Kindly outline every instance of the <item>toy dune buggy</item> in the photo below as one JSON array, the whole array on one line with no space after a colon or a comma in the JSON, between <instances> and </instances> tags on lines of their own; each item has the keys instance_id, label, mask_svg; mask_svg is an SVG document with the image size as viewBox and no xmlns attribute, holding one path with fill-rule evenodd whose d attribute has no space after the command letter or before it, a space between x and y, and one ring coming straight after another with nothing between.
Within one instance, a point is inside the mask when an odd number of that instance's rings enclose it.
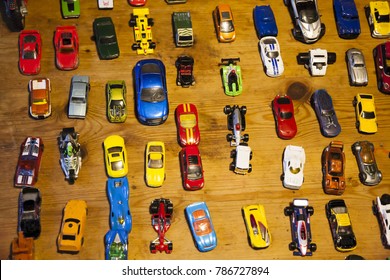
<instances>
[{"instance_id":1,"label":"toy dune buggy","mask_svg":"<svg viewBox=\"0 0 390 280\"><path fill-rule=\"evenodd\" d=\"M222 66L221 71L222 80L224 88L225 94L231 96L236 96L241 94L242 92L242 79L241 68L238 64L237 66L237 61L240 61L240 58L222 58L220 64L219 62L219 66Z\"/></svg>"},{"instance_id":2,"label":"toy dune buggy","mask_svg":"<svg viewBox=\"0 0 390 280\"><path fill-rule=\"evenodd\" d=\"M82 164L82 161L80 145L78 141L79 135L72 126L71 128L64 128L60 134L58 138L58 142L60 153L60 164L63 171L65 175L65 179L69 181L69 184L74 184L75 180L78 178L78 174Z\"/></svg>"},{"instance_id":3,"label":"toy dune buggy","mask_svg":"<svg viewBox=\"0 0 390 280\"><path fill-rule=\"evenodd\" d=\"M153 200L150 206L149 211L152 216L151 219L154 230L158 233L158 237L150 243L150 249L151 253L157 253L157 251L161 252L165 251L165 253L171 253L173 248L173 242L165 238L165 234L171 226L171 219L173 212L173 203L169 199L161 198Z\"/></svg>"}]
</instances>

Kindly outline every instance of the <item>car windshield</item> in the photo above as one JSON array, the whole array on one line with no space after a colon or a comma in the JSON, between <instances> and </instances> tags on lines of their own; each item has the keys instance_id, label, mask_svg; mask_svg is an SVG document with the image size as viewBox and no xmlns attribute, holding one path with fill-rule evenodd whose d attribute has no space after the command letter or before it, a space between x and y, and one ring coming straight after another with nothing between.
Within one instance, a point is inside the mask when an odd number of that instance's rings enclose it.
<instances>
[{"instance_id":1,"label":"car windshield","mask_svg":"<svg viewBox=\"0 0 390 280\"><path fill-rule=\"evenodd\" d=\"M115 36L111 35L112 36L107 36L100 38L100 43L103 44L111 44L116 43L116 39Z\"/></svg>"},{"instance_id":2,"label":"car windshield","mask_svg":"<svg viewBox=\"0 0 390 280\"><path fill-rule=\"evenodd\" d=\"M367 164L373 164L375 161L375 159L371 149L368 145L364 145L361 150L360 155L362 159L363 162Z\"/></svg>"},{"instance_id":3,"label":"car windshield","mask_svg":"<svg viewBox=\"0 0 390 280\"><path fill-rule=\"evenodd\" d=\"M188 179L191 180L198 180L202 178L202 170L200 166L198 165L189 165L188 168Z\"/></svg>"},{"instance_id":4,"label":"car windshield","mask_svg":"<svg viewBox=\"0 0 390 280\"><path fill-rule=\"evenodd\" d=\"M110 104L110 108L120 107L123 108L125 107L124 101L122 100L111 100Z\"/></svg>"},{"instance_id":5,"label":"car windshield","mask_svg":"<svg viewBox=\"0 0 390 280\"><path fill-rule=\"evenodd\" d=\"M389 23L390 21L390 15L388 14L380 14L378 10L375 10L375 13L374 13L376 21L379 23Z\"/></svg>"},{"instance_id":6,"label":"car windshield","mask_svg":"<svg viewBox=\"0 0 390 280\"><path fill-rule=\"evenodd\" d=\"M338 229L338 234L341 235L349 235L353 233L352 228L351 226L339 226Z\"/></svg>"},{"instance_id":7,"label":"car windshield","mask_svg":"<svg viewBox=\"0 0 390 280\"><path fill-rule=\"evenodd\" d=\"M180 125L184 128L193 128L196 124L196 118L195 114L191 113L187 114L180 115Z\"/></svg>"},{"instance_id":8,"label":"car windshield","mask_svg":"<svg viewBox=\"0 0 390 280\"><path fill-rule=\"evenodd\" d=\"M361 118L368 119L375 119L375 112L371 111L371 112L366 111L362 111L361 116L363 117Z\"/></svg>"},{"instance_id":9,"label":"car windshield","mask_svg":"<svg viewBox=\"0 0 390 280\"><path fill-rule=\"evenodd\" d=\"M121 160L117 161L115 161L111 162L111 169L115 171L122 170L124 169L124 162Z\"/></svg>"},{"instance_id":10,"label":"car windshield","mask_svg":"<svg viewBox=\"0 0 390 280\"><path fill-rule=\"evenodd\" d=\"M307 23L313 23L317 21L318 21L319 18L318 15L314 1L303 1L301 2L297 2L296 5L299 15L299 18L302 22Z\"/></svg>"},{"instance_id":11,"label":"car windshield","mask_svg":"<svg viewBox=\"0 0 390 280\"><path fill-rule=\"evenodd\" d=\"M232 20L228 20L226 21L222 21L221 24L220 28L221 32L226 33L232 32L234 31L234 27L233 22Z\"/></svg>"},{"instance_id":12,"label":"car windshield","mask_svg":"<svg viewBox=\"0 0 390 280\"><path fill-rule=\"evenodd\" d=\"M151 168L155 169L159 169L163 168L163 155L159 154L149 154L148 157L148 167Z\"/></svg>"},{"instance_id":13,"label":"car windshield","mask_svg":"<svg viewBox=\"0 0 390 280\"><path fill-rule=\"evenodd\" d=\"M292 112L280 112L280 118L283 119L291 119L293 116Z\"/></svg>"},{"instance_id":14,"label":"car windshield","mask_svg":"<svg viewBox=\"0 0 390 280\"><path fill-rule=\"evenodd\" d=\"M165 93L161 87L153 87L149 88L143 88L141 94L141 100L145 102L155 103L163 101L166 99Z\"/></svg>"},{"instance_id":15,"label":"car windshield","mask_svg":"<svg viewBox=\"0 0 390 280\"><path fill-rule=\"evenodd\" d=\"M28 201L24 201L23 204L23 210L26 211L34 211L35 207L35 204L33 200L26 200Z\"/></svg>"},{"instance_id":16,"label":"car windshield","mask_svg":"<svg viewBox=\"0 0 390 280\"><path fill-rule=\"evenodd\" d=\"M36 59L37 57L37 53L34 51L24 51L23 54L23 59Z\"/></svg>"},{"instance_id":17,"label":"car windshield","mask_svg":"<svg viewBox=\"0 0 390 280\"><path fill-rule=\"evenodd\" d=\"M82 104L86 103L86 99L82 97L72 97L71 101L73 102L71 103L75 103Z\"/></svg>"}]
</instances>

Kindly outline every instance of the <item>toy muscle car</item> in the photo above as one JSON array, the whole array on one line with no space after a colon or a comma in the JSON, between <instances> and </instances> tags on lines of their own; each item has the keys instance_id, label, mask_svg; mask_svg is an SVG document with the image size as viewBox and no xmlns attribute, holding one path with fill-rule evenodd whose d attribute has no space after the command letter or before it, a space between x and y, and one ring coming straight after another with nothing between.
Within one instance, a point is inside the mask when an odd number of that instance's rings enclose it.
<instances>
[{"instance_id":1,"label":"toy muscle car","mask_svg":"<svg viewBox=\"0 0 390 280\"><path fill-rule=\"evenodd\" d=\"M323 183L324 192L328 194L339 195L343 194L345 190L346 186L345 177L345 162L346 164L344 149L344 144L340 141L332 141L324 150L322 156L322 166L323 178L322 185Z\"/></svg>"},{"instance_id":2,"label":"toy muscle car","mask_svg":"<svg viewBox=\"0 0 390 280\"><path fill-rule=\"evenodd\" d=\"M249 134L241 134L246 128L246 122L245 117L247 110L247 106L232 105L234 106L226 105L224 108L224 112L227 116L227 126L231 133L227 134L226 138L228 142L230 142L230 146L238 146L241 142L245 143L249 141Z\"/></svg>"},{"instance_id":3,"label":"toy muscle car","mask_svg":"<svg viewBox=\"0 0 390 280\"><path fill-rule=\"evenodd\" d=\"M120 53L119 47L118 43L114 24L111 17L102 17L94 19L93 26L94 39L96 43L98 53L100 59L114 59L119 57Z\"/></svg>"},{"instance_id":4,"label":"toy muscle car","mask_svg":"<svg viewBox=\"0 0 390 280\"><path fill-rule=\"evenodd\" d=\"M166 232L167 232L171 225L171 221L173 212L173 206L172 202L168 199L161 198L153 200L150 206L149 210L151 215L152 225L155 231L157 232L158 236L155 240L151 241L150 245L150 249L151 253L164 252L168 254L172 252L173 248L173 243L165 237Z\"/></svg>"},{"instance_id":5,"label":"toy muscle car","mask_svg":"<svg viewBox=\"0 0 390 280\"><path fill-rule=\"evenodd\" d=\"M180 104L176 107L175 113L178 135L178 141L181 146L194 145L198 145L200 141L200 133L198 123L198 113L197 109L195 105L190 103L186 103Z\"/></svg>"},{"instance_id":6,"label":"toy muscle car","mask_svg":"<svg viewBox=\"0 0 390 280\"><path fill-rule=\"evenodd\" d=\"M25 237L31 237L36 238L40 236L41 230L41 221L40 217L41 207L41 202L42 200L40 190L34 187L23 187L19 195L19 203L18 232L23 232Z\"/></svg>"},{"instance_id":7,"label":"toy muscle car","mask_svg":"<svg viewBox=\"0 0 390 280\"><path fill-rule=\"evenodd\" d=\"M184 189L189 190L198 190L204 188L204 183L203 168L200 153L197 145L189 145L183 147L179 154L183 185Z\"/></svg>"},{"instance_id":8,"label":"toy muscle car","mask_svg":"<svg viewBox=\"0 0 390 280\"><path fill-rule=\"evenodd\" d=\"M90 81L89 76L84 76L76 75L72 77L71 81L69 101L68 108L68 118L74 118L85 119L88 108L88 97L90 90Z\"/></svg>"},{"instance_id":9,"label":"toy muscle car","mask_svg":"<svg viewBox=\"0 0 390 280\"><path fill-rule=\"evenodd\" d=\"M39 73L41 68L41 60L42 52L41 54L42 45L42 41L41 36L38 30L23 30L19 36L19 69L22 74L29 75L35 75Z\"/></svg>"},{"instance_id":10,"label":"toy muscle car","mask_svg":"<svg viewBox=\"0 0 390 280\"><path fill-rule=\"evenodd\" d=\"M55 51L56 59L56 65L58 69L63 70L73 70L79 67L79 39L76 27L74 26L58 26L55 31L54 40Z\"/></svg>"},{"instance_id":11,"label":"toy muscle car","mask_svg":"<svg viewBox=\"0 0 390 280\"><path fill-rule=\"evenodd\" d=\"M160 141L149 141L146 146L145 159L145 178L146 184L150 187L161 187L166 178L165 169L165 144Z\"/></svg>"},{"instance_id":12,"label":"toy muscle car","mask_svg":"<svg viewBox=\"0 0 390 280\"><path fill-rule=\"evenodd\" d=\"M65 179L68 180L69 184L73 184L78 177L79 172L81 168L82 162L81 150L81 146L79 142L79 134L75 131L73 127L69 128L64 128L61 132L58 138L57 137L60 153L60 164L63 171L65 175Z\"/></svg>"},{"instance_id":13,"label":"toy muscle car","mask_svg":"<svg viewBox=\"0 0 390 280\"><path fill-rule=\"evenodd\" d=\"M304 148L299 146L288 145L284 150L283 159L283 171L282 178L284 187L295 190L299 189L302 185L304 180L304 176L303 172L306 158Z\"/></svg>"},{"instance_id":14,"label":"toy muscle car","mask_svg":"<svg viewBox=\"0 0 390 280\"><path fill-rule=\"evenodd\" d=\"M128 235L131 231L132 227L132 217L130 212L129 203L129 186L128 182L127 177L122 177L120 178L108 178L107 183L107 194L110 205L110 225L112 230L124 230Z\"/></svg>"},{"instance_id":15,"label":"toy muscle car","mask_svg":"<svg viewBox=\"0 0 390 280\"><path fill-rule=\"evenodd\" d=\"M124 80L113 80L107 82L106 86L107 102L107 117L110 122L120 123L124 122L127 118L127 96L126 98L127 89L126 84Z\"/></svg>"},{"instance_id":16,"label":"toy muscle car","mask_svg":"<svg viewBox=\"0 0 390 280\"><path fill-rule=\"evenodd\" d=\"M221 59L221 63L218 65L222 66L221 71L222 80L224 88L225 94L229 96L236 96L241 94L243 89L242 86L242 81L241 66L237 65L237 61L241 61L240 60L239 58L226 58Z\"/></svg>"},{"instance_id":17,"label":"toy muscle car","mask_svg":"<svg viewBox=\"0 0 390 280\"><path fill-rule=\"evenodd\" d=\"M367 72L365 60L363 54L361 50L354 48L352 48L347 50L346 55L347 65L349 76L349 80L351 85L354 86L366 86L368 83L368 74Z\"/></svg>"},{"instance_id":18,"label":"toy muscle car","mask_svg":"<svg viewBox=\"0 0 390 280\"><path fill-rule=\"evenodd\" d=\"M61 0L61 6L62 16L64 19L71 18L79 18L80 16L80 0Z\"/></svg>"},{"instance_id":19,"label":"toy muscle car","mask_svg":"<svg viewBox=\"0 0 390 280\"><path fill-rule=\"evenodd\" d=\"M297 131L297 127L294 114L294 107L292 99L287 95L277 95L272 102L272 108L276 125L276 129L278 137L282 139L292 139L296 135Z\"/></svg>"},{"instance_id":20,"label":"toy muscle car","mask_svg":"<svg viewBox=\"0 0 390 280\"><path fill-rule=\"evenodd\" d=\"M51 114L51 84L50 79L46 78L37 78L29 81L28 89L30 94L30 106L29 111L31 116L36 119L43 119L49 117Z\"/></svg>"},{"instance_id":21,"label":"toy muscle car","mask_svg":"<svg viewBox=\"0 0 390 280\"><path fill-rule=\"evenodd\" d=\"M361 32L360 28L360 24L358 12L356 7L355 0L333 0L333 6L338 34L340 38L351 39L357 38Z\"/></svg>"},{"instance_id":22,"label":"toy muscle car","mask_svg":"<svg viewBox=\"0 0 390 280\"><path fill-rule=\"evenodd\" d=\"M265 214L265 210L263 205L258 204L256 205L247 205L242 207L242 211L250 243L253 248L267 248L271 243L271 234L269 230L268 225Z\"/></svg>"},{"instance_id":23,"label":"toy muscle car","mask_svg":"<svg viewBox=\"0 0 390 280\"><path fill-rule=\"evenodd\" d=\"M386 248L390 248L390 194L383 194L381 197L377 196L373 204L373 212L376 216L378 220L380 226L381 234L381 239L383 244Z\"/></svg>"}]
</instances>

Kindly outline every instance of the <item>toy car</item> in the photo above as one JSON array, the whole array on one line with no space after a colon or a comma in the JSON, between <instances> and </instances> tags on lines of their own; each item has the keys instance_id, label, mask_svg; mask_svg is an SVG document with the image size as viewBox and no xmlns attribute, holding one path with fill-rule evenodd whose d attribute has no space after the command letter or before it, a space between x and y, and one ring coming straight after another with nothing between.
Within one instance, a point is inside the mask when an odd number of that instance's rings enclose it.
<instances>
[{"instance_id":1,"label":"toy car","mask_svg":"<svg viewBox=\"0 0 390 280\"><path fill-rule=\"evenodd\" d=\"M300 189L303 183L304 179L304 167L306 158L305 156L305 152L304 148L300 146L288 145L285 149L283 155L283 173L281 177L283 182L283 186L286 188L295 190Z\"/></svg>"},{"instance_id":2,"label":"toy car","mask_svg":"<svg viewBox=\"0 0 390 280\"><path fill-rule=\"evenodd\" d=\"M12 26L15 31L19 31L24 29L25 25L25 20L27 13L28 15L27 4L28 0L15 1L17 0L4 0L5 11L5 15L12 21L13 26Z\"/></svg>"},{"instance_id":3,"label":"toy car","mask_svg":"<svg viewBox=\"0 0 390 280\"><path fill-rule=\"evenodd\" d=\"M238 146L241 142L245 143L249 141L249 134L241 134L246 128L246 121L245 117L247 110L247 106L232 105L234 106L226 105L224 108L224 112L227 116L227 124L228 130L232 130L232 133L227 134L226 138L228 142L230 142L230 146Z\"/></svg>"},{"instance_id":4,"label":"toy car","mask_svg":"<svg viewBox=\"0 0 390 280\"><path fill-rule=\"evenodd\" d=\"M114 24L111 17L98 17L93 22L93 29L94 39L96 43L97 49L100 59L114 59L119 57L120 53L119 47L118 43Z\"/></svg>"},{"instance_id":5,"label":"toy car","mask_svg":"<svg viewBox=\"0 0 390 280\"><path fill-rule=\"evenodd\" d=\"M372 38L390 38L390 7L388 1L369 1L369 5L365 6L365 10L369 25Z\"/></svg>"},{"instance_id":6,"label":"toy car","mask_svg":"<svg viewBox=\"0 0 390 280\"><path fill-rule=\"evenodd\" d=\"M368 83L368 77L365 60L363 54L361 50L354 48L352 48L347 50L346 54L347 68L348 69L350 85L353 86L366 86Z\"/></svg>"},{"instance_id":7,"label":"toy car","mask_svg":"<svg viewBox=\"0 0 390 280\"><path fill-rule=\"evenodd\" d=\"M132 6L144 6L146 4L147 0L128 0L128 3Z\"/></svg>"},{"instance_id":8,"label":"toy car","mask_svg":"<svg viewBox=\"0 0 390 280\"><path fill-rule=\"evenodd\" d=\"M76 75L72 77L71 81L69 101L68 108L68 118L76 118L85 119L88 108L88 97L90 90L90 80L89 76L82 76Z\"/></svg>"},{"instance_id":9,"label":"toy car","mask_svg":"<svg viewBox=\"0 0 390 280\"><path fill-rule=\"evenodd\" d=\"M280 48L278 40L274 37L270 36L267 36L260 39L259 44L260 52L265 72L267 76L272 77L277 77L281 75L284 71L284 64L280 52Z\"/></svg>"},{"instance_id":10,"label":"toy car","mask_svg":"<svg viewBox=\"0 0 390 280\"><path fill-rule=\"evenodd\" d=\"M43 119L49 117L51 114L51 84L50 79L46 78L37 78L29 81L28 88L30 95L30 102L29 111L32 118L39 119Z\"/></svg>"},{"instance_id":11,"label":"toy car","mask_svg":"<svg viewBox=\"0 0 390 280\"><path fill-rule=\"evenodd\" d=\"M343 142L339 141L332 141L324 150L321 157L323 178L322 183L324 190L326 194L338 195L342 195L344 192L346 187L345 176L345 166L346 162L344 150L344 146Z\"/></svg>"},{"instance_id":12,"label":"toy car","mask_svg":"<svg viewBox=\"0 0 390 280\"><path fill-rule=\"evenodd\" d=\"M382 173L378 168L374 154L374 146L372 142L366 141L356 141L351 147L354 155L356 159L359 171L359 179L362 184L369 186L373 186L377 185L381 182L382 178Z\"/></svg>"},{"instance_id":13,"label":"toy car","mask_svg":"<svg viewBox=\"0 0 390 280\"><path fill-rule=\"evenodd\" d=\"M68 180L69 184L73 184L78 177L79 172L81 168L82 162L81 150L81 146L79 142L79 133L77 133L73 127L68 128L64 128L61 132L58 138L58 142L60 153L60 164L63 171L65 175L65 179Z\"/></svg>"},{"instance_id":14,"label":"toy car","mask_svg":"<svg viewBox=\"0 0 390 280\"><path fill-rule=\"evenodd\" d=\"M254 23L258 38L260 39L260 38L268 36L272 36L276 37L278 33L278 29L276 24L275 17L270 5L263 5L259 6L255 6L253 10L253 17Z\"/></svg>"},{"instance_id":15,"label":"toy car","mask_svg":"<svg viewBox=\"0 0 390 280\"><path fill-rule=\"evenodd\" d=\"M71 18L79 18L80 16L80 0L61 0L61 6L62 16L64 19Z\"/></svg>"},{"instance_id":16,"label":"toy car","mask_svg":"<svg viewBox=\"0 0 390 280\"><path fill-rule=\"evenodd\" d=\"M124 230L128 235L131 231L132 227L132 217L130 212L129 203L129 187L128 180L126 176L119 178L108 178L107 183L107 195L110 205L110 230Z\"/></svg>"},{"instance_id":17,"label":"toy car","mask_svg":"<svg viewBox=\"0 0 390 280\"><path fill-rule=\"evenodd\" d=\"M127 118L127 100L126 96L127 90L126 84L124 80L112 80L107 82L106 86L107 104L107 117L110 122L119 123L124 123Z\"/></svg>"},{"instance_id":18,"label":"toy car","mask_svg":"<svg viewBox=\"0 0 390 280\"><path fill-rule=\"evenodd\" d=\"M196 202L189 205L185 208L185 215L190 229L195 243L195 245L200 252L207 252L213 250L217 245L217 238L211 218L209 210L205 202Z\"/></svg>"},{"instance_id":19,"label":"toy car","mask_svg":"<svg viewBox=\"0 0 390 280\"><path fill-rule=\"evenodd\" d=\"M78 68L79 64L79 39L76 27L74 26L57 26L55 31L54 40L55 51L56 59L55 58L57 68L61 70L73 70Z\"/></svg>"},{"instance_id":20,"label":"toy car","mask_svg":"<svg viewBox=\"0 0 390 280\"><path fill-rule=\"evenodd\" d=\"M39 73L41 68L42 42L41 36L38 30L22 30L19 36L19 69L22 74L29 75L35 75Z\"/></svg>"},{"instance_id":21,"label":"toy car","mask_svg":"<svg viewBox=\"0 0 390 280\"><path fill-rule=\"evenodd\" d=\"M321 22L319 13L318 8L317 0L284 0L284 4L288 7L292 18L294 22L294 28L292 29L292 33L295 39L304 43L309 44L317 42L325 33L325 25Z\"/></svg>"},{"instance_id":22,"label":"toy car","mask_svg":"<svg viewBox=\"0 0 390 280\"><path fill-rule=\"evenodd\" d=\"M176 61L175 65L177 69L177 76L176 83L178 86L187 87L195 85L195 79L193 73L194 63L194 59L190 56L182 55L181 57L180 55Z\"/></svg>"},{"instance_id":23,"label":"toy car","mask_svg":"<svg viewBox=\"0 0 390 280\"><path fill-rule=\"evenodd\" d=\"M336 59L336 52L329 52L324 49L316 48L318 49L312 49L305 53L298 53L297 60L299 65L304 65L306 69L308 69L311 76L325 76L328 65L335 63Z\"/></svg>"},{"instance_id":24,"label":"toy car","mask_svg":"<svg viewBox=\"0 0 390 280\"><path fill-rule=\"evenodd\" d=\"M136 50L138 54L143 54L145 55L154 53L154 49L156 48L156 43L151 40L153 40L152 33L152 27L154 23L153 19L149 17L149 8L135 8L132 13L131 18L129 22L129 27L133 27L134 33L135 42L132 46L132 50Z\"/></svg>"},{"instance_id":25,"label":"toy car","mask_svg":"<svg viewBox=\"0 0 390 280\"><path fill-rule=\"evenodd\" d=\"M248 145L247 143L242 143L238 145L237 145L235 149L231 151L230 156L233 160L230 164L229 169L235 173L241 175L245 175L252 172L252 163L251 165L250 161L252 158L253 153L251 149Z\"/></svg>"},{"instance_id":26,"label":"toy car","mask_svg":"<svg viewBox=\"0 0 390 280\"><path fill-rule=\"evenodd\" d=\"M289 244L289 250L294 251L292 255L303 256L312 256L313 252L315 252L317 248L316 244L312 242L312 236L311 231L310 218L314 213L314 209L311 205L310 207L307 199L294 199L292 203L288 206L284 208L284 212L285 216L290 216L290 220L292 240Z\"/></svg>"},{"instance_id":27,"label":"toy car","mask_svg":"<svg viewBox=\"0 0 390 280\"><path fill-rule=\"evenodd\" d=\"M42 202L41 194L38 188L32 187L23 187L20 192L19 197L19 204L18 227L18 232L23 232L25 237L29 237L38 238L41 232L41 221L40 217L41 207L41 200Z\"/></svg>"},{"instance_id":28,"label":"toy car","mask_svg":"<svg viewBox=\"0 0 390 280\"><path fill-rule=\"evenodd\" d=\"M336 23L338 34L340 38L349 39L353 39L358 37L361 31L359 17L355 2L354 0L333 0L333 6Z\"/></svg>"},{"instance_id":29,"label":"toy car","mask_svg":"<svg viewBox=\"0 0 390 280\"><path fill-rule=\"evenodd\" d=\"M219 4L213 11L213 18L216 32L218 41L224 43L228 42L232 42L235 40L236 36L234 24L234 20L230 5L226 4Z\"/></svg>"},{"instance_id":30,"label":"toy car","mask_svg":"<svg viewBox=\"0 0 390 280\"><path fill-rule=\"evenodd\" d=\"M62 253L78 253L80 250L84 242L84 235L88 210L86 201L82 200L69 200L65 206L63 212L63 216L60 233L59 234L57 240L58 251Z\"/></svg>"},{"instance_id":31,"label":"toy car","mask_svg":"<svg viewBox=\"0 0 390 280\"><path fill-rule=\"evenodd\" d=\"M218 65L222 66L221 71L222 80L224 88L225 94L231 96L236 96L241 94L242 92L242 81L241 66L237 65L237 61L240 61L240 58L225 58L221 59L221 63Z\"/></svg>"},{"instance_id":32,"label":"toy car","mask_svg":"<svg viewBox=\"0 0 390 280\"><path fill-rule=\"evenodd\" d=\"M166 232L168 231L171 225L172 216L173 212L173 203L169 199L162 198L153 200L150 206L149 211L151 215L151 222L154 229L157 232L158 236L155 240L151 241L150 245L150 249L151 253L164 252L168 254L172 252L173 248L173 244L170 240L165 237Z\"/></svg>"},{"instance_id":33,"label":"toy car","mask_svg":"<svg viewBox=\"0 0 390 280\"><path fill-rule=\"evenodd\" d=\"M355 106L356 120L356 127L359 132L363 133L372 134L377 132L377 122L375 108L374 96L371 94L362 93L358 93L354 98L353 103L354 108Z\"/></svg>"},{"instance_id":34,"label":"toy car","mask_svg":"<svg viewBox=\"0 0 390 280\"><path fill-rule=\"evenodd\" d=\"M172 15L172 23L174 38L174 40L176 47L189 47L193 46L194 42L194 36L193 32L191 15L189 11L185 12L173 12Z\"/></svg>"},{"instance_id":35,"label":"toy car","mask_svg":"<svg viewBox=\"0 0 390 280\"><path fill-rule=\"evenodd\" d=\"M165 167L165 146L163 142L159 141L151 141L146 144L145 159L145 179L147 186L152 187L161 187L166 178Z\"/></svg>"},{"instance_id":36,"label":"toy car","mask_svg":"<svg viewBox=\"0 0 390 280\"><path fill-rule=\"evenodd\" d=\"M108 260L127 260L128 258L128 233L124 230L115 230L111 229L106 233L105 238L105 259Z\"/></svg>"},{"instance_id":37,"label":"toy car","mask_svg":"<svg viewBox=\"0 0 390 280\"><path fill-rule=\"evenodd\" d=\"M354 250L357 246L357 242L354 234L350 218L347 207L344 200L339 199L329 201L326 205L326 214L331 230L333 240L336 250L345 252Z\"/></svg>"},{"instance_id":38,"label":"toy car","mask_svg":"<svg viewBox=\"0 0 390 280\"><path fill-rule=\"evenodd\" d=\"M296 135L297 131L297 127L294 115L294 107L292 99L287 95L277 95L272 102L272 108L275 121L276 125L276 131L279 138L284 139L292 139Z\"/></svg>"},{"instance_id":39,"label":"toy car","mask_svg":"<svg viewBox=\"0 0 390 280\"><path fill-rule=\"evenodd\" d=\"M260 204L254 205L247 205L242 208L242 213L246 227L249 241L252 248L258 249L261 248L267 248L271 243L271 234L269 230L267 221L266 219L264 206Z\"/></svg>"},{"instance_id":40,"label":"toy car","mask_svg":"<svg viewBox=\"0 0 390 280\"><path fill-rule=\"evenodd\" d=\"M179 154L181 170L183 185L184 189L189 190L198 190L204 188L204 181L203 168L200 154L199 149L197 145L189 145L183 147Z\"/></svg>"},{"instance_id":41,"label":"toy car","mask_svg":"<svg viewBox=\"0 0 390 280\"><path fill-rule=\"evenodd\" d=\"M162 61L157 59L146 59L144 60L138 61L134 68L135 98L137 116L140 123L147 125L159 125L165 122L168 117L169 111L168 95L166 79L166 72L165 67Z\"/></svg>"},{"instance_id":42,"label":"toy car","mask_svg":"<svg viewBox=\"0 0 390 280\"><path fill-rule=\"evenodd\" d=\"M382 196L381 197L377 196L373 204L373 212L376 217L377 217L380 227L381 235L381 239L383 244L386 248L390 248L390 223L389 225L390 219L390 194L382 194Z\"/></svg>"},{"instance_id":43,"label":"toy car","mask_svg":"<svg viewBox=\"0 0 390 280\"><path fill-rule=\"evenodd\" d=\"M375 49L374 47L373 54L375 63L376 71L377 83L379 91L384 92L382 93L390 94L390 62L389 64L390 56L390 43L388 40L387 42L377 45Z\"/></svg>"},{"instance_id":44,"label":"toy car","mask_svg":"<svg viewBox=\"0 0 390 280\"><path fill-rule=\"evenodd\" d=\"M101 9L113 9L114 7L114 0L98 0L98 8Z\"/></svg>"},{"instance_id":45,"label":"toy car","mask_svg":"<svg viewBox=\"0 0 390 280\"><path fill-rule=\"evenodd\" d=\"M14 185L18 187L34 186L38 179L38 175L40 168L41 164L41 160L44 148L44 145L40 137L27 137L22 144L15 174Z\"/></svg>"},{"instance_id":46,"label":"toy car","mask_svg":"<svg viewBox=\"0 0 390 280\"><path fill-rule=\"evenodd\" d=\"M317 119L319 123L321 134L326 137L335 137L341 133L341 127L336 114L333 104L332 98L326 89L318 89L312 94L311 99L311 103L316 115Z\"/></svg>"},{"instance_id":47,"label":"toy car","mask_svg":"<svg viewBox=\"0 0 390 280\"><path fill-rule=\"evenodd\" d=\"M181 146L194 145L198 145L200 141L200 132L198 124L198 114L197 109L195 105L190 103L179 104L176 108L175 113L176 123L177 127L178 141Z\"/></svg>"},{"instance_id":48,"label":"toy car","mask_svg":"<svg viewBox=\"0 0 390 280\"><path fill-rule=\"evenodd\" d=\"M25 238L23 232L18 232L18 237L13 239L12 243L11 244L11 260L33 260L34 258L34 239L31 237Z\"/></svg>"},{"instance_id":49,"label":"toy car","mask_svg":"<svg viewBox=\"0 0 390 280\"><path fill-rule=\"evenodd\" d=\"M126 176L128 172L127 153L124 140L121 136L117 135L111 135L106 138L103 143L105 154L105 160L106 170L108 177L117 178Z\"/></svg>"}]
</instances>

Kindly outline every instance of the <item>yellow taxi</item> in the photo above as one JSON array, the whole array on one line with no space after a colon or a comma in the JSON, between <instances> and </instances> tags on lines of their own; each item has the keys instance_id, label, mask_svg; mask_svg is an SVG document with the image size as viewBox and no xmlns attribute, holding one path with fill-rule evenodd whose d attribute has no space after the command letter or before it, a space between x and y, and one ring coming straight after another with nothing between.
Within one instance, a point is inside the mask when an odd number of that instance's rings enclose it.
<instances>
[{"instance_id":1,"label":"yellow taxi","mask_svg":"<svg viewBox=\"0 0 390 280\"><path fill-rule=\"evenodd\" d=\"M250 244L253 248L267 248L271 243L271 236L266 219L264 206L260 204L254 205L249 205L242 207L243 215L249 238Z\"/></svg>"},{"instance_id":2,"label":"yellow taxi","mask_svg":"<svg viewBox=\"0 0 390 280\"><path fill-rule=\"evenodd\" d=\"M159 141L151 141L147 143L145 155L145 176L146 184L150 187L161 187L165 179L165 146L163 142Z\"/></svg>"},{"instance_id":3,"label":"yellow taxi","mask_svg":"<svg viewBox=\"0 0 390 280\"><path fill-rule=\"evenodd\" d=\"M121 136L117 135L112 135L107 137L104 141L105 162L106 170L108 176L114 178L118 178L126 176L128 172L127 154L124 140Z\"/></svg>"}]
</instances>

